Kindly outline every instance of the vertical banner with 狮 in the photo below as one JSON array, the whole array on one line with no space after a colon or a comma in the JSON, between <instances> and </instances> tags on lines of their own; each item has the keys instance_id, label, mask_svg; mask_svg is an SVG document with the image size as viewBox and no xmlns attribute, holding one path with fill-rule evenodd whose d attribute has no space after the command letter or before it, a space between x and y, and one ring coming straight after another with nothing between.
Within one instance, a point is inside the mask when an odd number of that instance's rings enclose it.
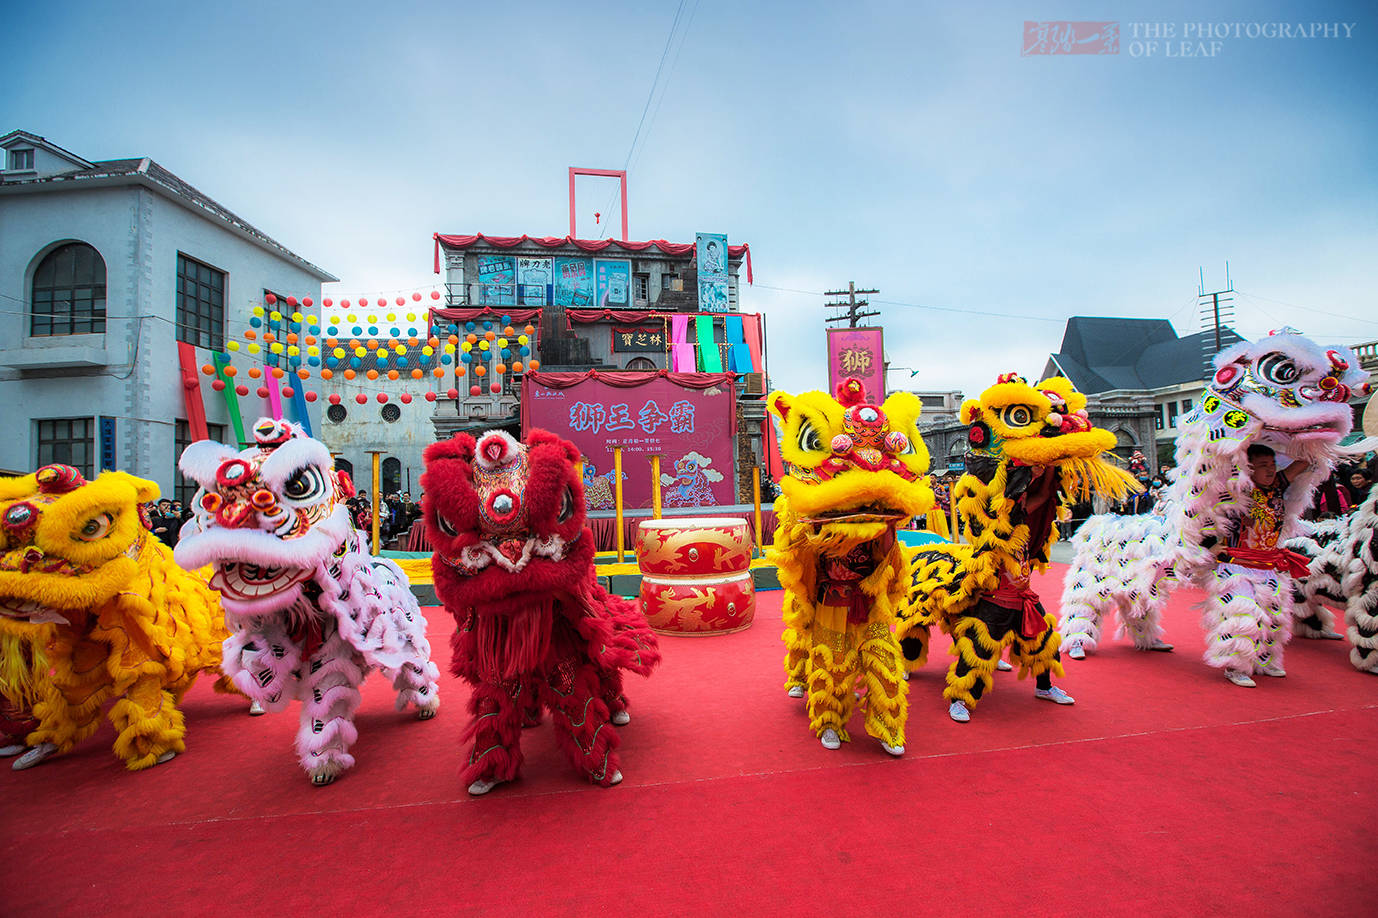
<instances>
[{"instance_id":1,"label":"vertical banner with \u72ee","mask_svg":"<svg viewBox=\"0 0 1378 918\"><path fill-rule=\"evenodd\" d=\"M838 384L849 377L857 378L864 385L867 401L878 404L886 397L883 346L883 329L879 327L860 327L855 328L827 329L829 380L830 391L835 392Z\"/></svg>"},{"instance_id":2,"label":"vertical banner with \u72ee","mask_svg":"<svg viewBox=\"0 0 1378 918\"><path fill-rule=\"evenodd\" d=\"M698 300L700 312L729 312L728 247L726 234L696 233L696 255L698 278Z\"/></svg>"}]
</instances>

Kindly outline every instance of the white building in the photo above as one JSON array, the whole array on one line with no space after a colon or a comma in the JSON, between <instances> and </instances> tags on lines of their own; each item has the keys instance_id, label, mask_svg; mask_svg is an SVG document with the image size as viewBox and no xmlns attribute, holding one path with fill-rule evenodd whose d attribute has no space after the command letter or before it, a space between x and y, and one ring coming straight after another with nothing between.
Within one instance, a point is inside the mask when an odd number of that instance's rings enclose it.
<instances>
[{"instance_id":1,"label":"white building","mask_svg":"<svg viewBox=\"0 0 1378 918\"><path fill-rule=\"evenodd\" d=\"M319 293L321 283L338 279L292 252L147 157L90 162L36 135L16 130L0 137L0 360L1 469L19 473L53 461L71 463L89 475L111 466L158 482L165 496L189 497L195 489L175 472L175 460L189 438L188 402L201 399L212 438L234 440L226 398L196 371L196 385L184 388L178 342L194 345L195 368L212 362L212 353L224 351L227 330L244 327L251 308L270 290ZM246 426L264 412L266 404L253 394L237 399ZM319 402L306 415L319 432Z\"/></svg>"}]
</instances>

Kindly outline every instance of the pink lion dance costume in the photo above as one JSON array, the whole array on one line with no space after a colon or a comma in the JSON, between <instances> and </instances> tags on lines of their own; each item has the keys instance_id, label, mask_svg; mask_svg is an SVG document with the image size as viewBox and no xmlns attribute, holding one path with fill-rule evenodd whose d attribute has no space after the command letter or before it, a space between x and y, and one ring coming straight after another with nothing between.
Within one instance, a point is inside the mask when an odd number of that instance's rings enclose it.
<instances>
[{"instance_id":1,"label":"pink lion dance costume","mask_svg":"<svg viewBox=\"0 0 1378 918\"><path fill-rule=\"evenodd\" d=\"M464 433L426 449L423 480L425 521L436 550L432 560L436 592L459 626L453 638L453 672L473 687L465 738L473 746L461 776L471 794L478 796L517 776L522 762L521 727L538 722L544 708L551 712L559 745L575 767L593 783L607 787L620 782L617 726L629 722L622 686L622 669L646 676L660 660L657 643L637 605L607 593L594 579L594 541L585 521L583 486L576 465L580 454L572 444L544 431L533 429L524 445L503 432L486 432L477 443Z\"/></svg>"},{"instance_id":2,"label":"pink lion dance costume","mask_svg":"<svg viewBox=\"0 0 1378 918\"><path fill-rule=\"evenodd\" d=\"M355 492L347 474L335 472L328 448L289 422L264 418L253 426L256 446L242 451L209 440L190 444L179 461L182 472L201 486L192 504L196 516L185 524L174 556L187 570L214 564L210 587L219 590L230 637L224 641L223 670L240 690L268 710L282 710L296 697L303 701L296 746L302 766L316 786L327 785L355 763L348 751L358 736L353 721L365 675L376 665L393 681L399 711L412 703L423 721L434 716L439 704L436 668L425 635L426 624L404 574L394 562L369 555L343 501Z\"/></svg>"}]
</instances>

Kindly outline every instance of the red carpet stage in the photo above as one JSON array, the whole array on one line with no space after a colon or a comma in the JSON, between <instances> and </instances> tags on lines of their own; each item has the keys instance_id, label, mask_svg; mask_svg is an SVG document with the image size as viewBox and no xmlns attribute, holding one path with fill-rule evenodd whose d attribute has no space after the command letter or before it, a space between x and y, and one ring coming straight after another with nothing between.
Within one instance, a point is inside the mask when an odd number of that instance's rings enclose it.
<instances>
[{"instance_id":1,"label":"red carpet stage","mask_svg":"<svg viewBox=\"0 0 1378 918\"><path fill-rule=\"evenodd\" d=\"M664 665L650 681L629 677L633 724L623 730L623 785L606 791L580 782L556 751L548 723L525 733L525 778L474 800L457 781L466 691L449 676L439 718L427 724L393 712L389 687L375 674L366 685L355 769L332 787L312 788L291 749L298 711L250 719L242 699L214 695L204 679L187 698L188 752L167 765L132 775L113 757L109 726L70 755L18 774L0 765L1 915L336 915L893 915L916 914L1354 915L1378 912L1378 876L1371 861L1378 804L1378 679L1351 669L1341 643L1294 640L1285 658L1289 676L1242 690L1203 664L1192 591L1179 591L1167 616L1177 654L1143 654L1113 640L1087 662L1066 661L1073 708L1034 700L1032 684L1003 673L966 726L950 722L940 695L947 642L936 637L934 661L912 681L907 755L895 761L863 734L839 752L825 751L808 732L802 705L781 690L780 592L763 593L753 628L727 637L663 638ZM427 609L437 661L446 670L451 619L440 609ZM1054 607L1062 567L1038 586Z\"/></svg>"}]
</instances>

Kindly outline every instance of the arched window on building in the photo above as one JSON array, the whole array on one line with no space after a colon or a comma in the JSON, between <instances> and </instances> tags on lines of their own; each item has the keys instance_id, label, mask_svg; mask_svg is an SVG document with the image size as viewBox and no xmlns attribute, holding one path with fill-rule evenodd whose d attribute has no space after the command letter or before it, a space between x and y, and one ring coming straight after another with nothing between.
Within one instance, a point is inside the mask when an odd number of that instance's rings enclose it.
<instances>
[{"instance_id":1,"label":"arched window on building","mask_svg":"<svg viewBox=\"0 0 1378 918\"><path fill-rule=\"evenodd\" d=\"M106 265L100 254L91 245L73 241L54 248L38 264L33 275L30 304L30 336L40 336L95 333L104 333L106 325Z\"/></svg>"},{"instance_id":2,"label":"arched window on building","mask_svg":"<svg viewBox=\"0 0 1378 918\"><path fill-rule=\"evenodd\" d=\"M635 357L630 360L626 367L626 371L655 371L658 369L655 363L651 359L644 357Z\"/></svg>"},{"instance_id":3,"label":"arched window on building","mask_svg":"<svg viewBox=\"0 0 1378 918\"><path fill-rule=\"evenodd\" d=\"M385 495L401 492L401 465L400 460L394 457L386 457L381 464L381 493Z\"/></svg>"},{"instance_id":4,"label":"arched window on building","mask_svg":"<svg viewBox=\"0 0 1378 918\"><path fill-rule=\"evenodd\" d=\"M1117 443L1114 452L1119 456L1124 459L1130 458L1135 450L1139 448L1137 440L1130 432L1120 428L1115 431Z\"/></svg>"}]
</instances>

